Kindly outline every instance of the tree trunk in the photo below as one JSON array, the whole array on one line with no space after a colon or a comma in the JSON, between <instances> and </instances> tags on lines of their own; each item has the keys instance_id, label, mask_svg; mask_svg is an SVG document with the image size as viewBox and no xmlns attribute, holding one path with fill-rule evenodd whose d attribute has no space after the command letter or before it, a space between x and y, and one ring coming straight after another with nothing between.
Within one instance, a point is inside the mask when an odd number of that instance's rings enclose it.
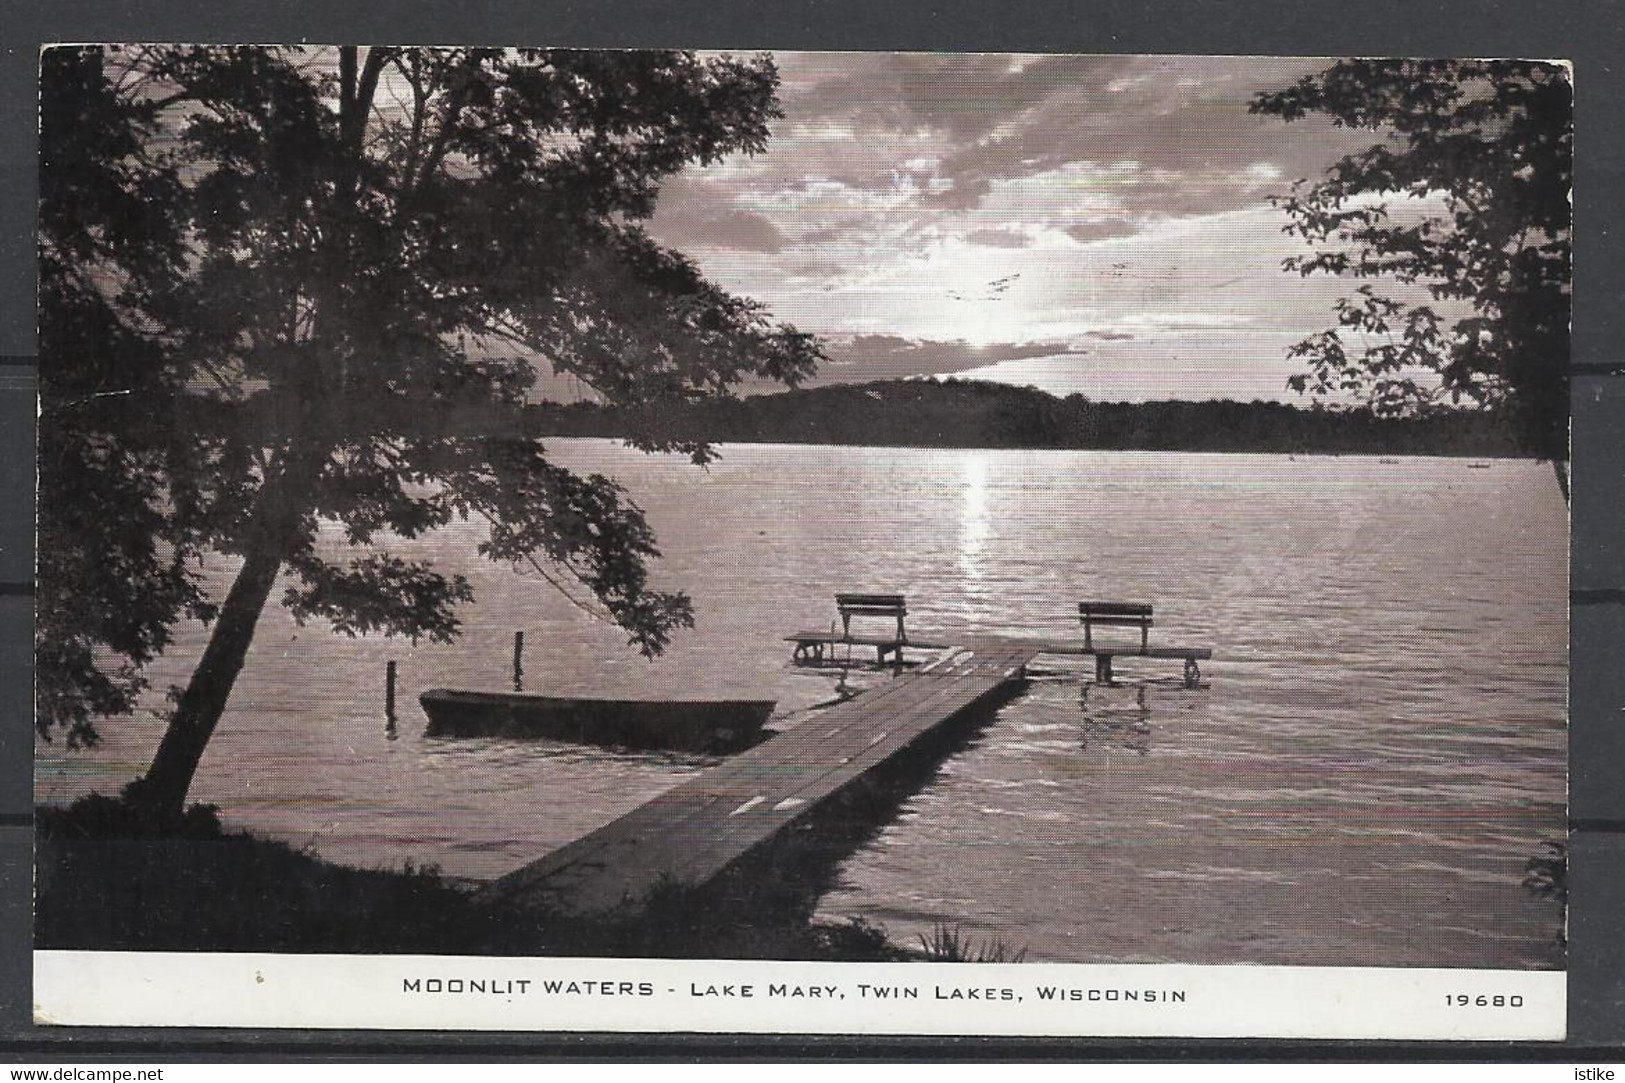
<instances>
[{"instance_id":1,"label":"tree trunk","mask_svg":"<svg viewBox=\"0 0 1625 1083\"><path fill-rule=\"evenodd\" d=\"M340 375L317 365L295 377L294 398L299 407L289 449L262 487L247 542L244 562L225 599L204 652L178 704L146 775L125 792L129 800L159 824L172 824L180 819L194 776L242 668L260 616L308 506L309 489L318 479L329 452L321 436L331 434L334 414L347 408L342 350L327 359ZM360 68L355 47L340 48L340 122L350 154L349 167L340 182L336 203L338 210L354 207L367 119L387 54L371 49ZM317 304L316 327L325 327L334 304ZM312 341L322 341L325 336L313 328Z\"/></svg>"},{"instance_id":2,"label":"tree trunk","mask_svg":"<svg viewBox=\"0 0 1625 1083\"><path fill-rule=\"evenodd\" d=\"M289 453L261 490L245 549L244 562L223 602L204 651L175 710L146 775L125 792L128 799L159 825L175 823L180 817L200 760L224 711L251 644L257 624L300 523L301 496L307 495L326 455L309 440L302 449Z\"/></svg>"},{"instance_id":3,"label":"tree trunk","mask_svg":"<svg viewBox=\"0 0 1625 1083\"><path fill-rule=\"evenodd\" d=\"M200 759L223 713L282 562L282 548L275 540L265 539L250 550L225 599L204 652L180 700L149 769L136 791L144 811L164 822L179 820Z\"/></svg>"}]
</instances>

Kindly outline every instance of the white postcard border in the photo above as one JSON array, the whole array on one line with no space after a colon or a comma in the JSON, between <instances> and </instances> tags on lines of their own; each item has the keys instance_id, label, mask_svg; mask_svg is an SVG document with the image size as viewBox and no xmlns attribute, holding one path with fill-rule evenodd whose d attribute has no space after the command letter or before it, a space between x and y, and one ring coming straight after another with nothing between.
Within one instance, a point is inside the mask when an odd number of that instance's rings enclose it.
<instances>
[{"instance_id":1,"label":"white postcard border","mask_svg":"<svg viewBox=\"0 0 1625 1083\"><path fill-rule=\"evenodd\" d=\"M1561 1040L1566 1033L1566 973L1559 971L1130 964L858 963L625 959L35 951L34 1021L44 1025L694 1033L1460 1040Z\"/></svg>"}]
</instances>

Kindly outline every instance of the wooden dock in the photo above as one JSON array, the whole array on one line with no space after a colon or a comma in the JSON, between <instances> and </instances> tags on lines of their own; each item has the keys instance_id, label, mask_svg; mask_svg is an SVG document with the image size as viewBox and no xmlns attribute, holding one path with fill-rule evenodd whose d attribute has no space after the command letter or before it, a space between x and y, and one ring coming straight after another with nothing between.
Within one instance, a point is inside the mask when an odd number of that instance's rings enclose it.
<instances>
[{"instance_id":1,"label":"wooden dock","mask_svg":"<svg viewBox=\"0 0 1625 1083\"><path fill-rule=\"evenodd\" d=\"M773 864L771 844L796 824L815 826L813 814L859 794L858 783L930 758L904 754L934 748L927 739L975 710L1009 696L1024 683L1026 666L1041 654L1093 655L1097 683L1112 684L1114 656L1184 660L1186 688L1201 687L1197 660L1212 657L1209 649L1149 645L1154 612L1150 603L1079 602L1082 642L1037 643L975 636L953 638L962 646L932 647L907 637L907 600L899 593L838 593L835 599L842 630L802 631L785 638L794 645L792 664L804 666L852 665L836 648L875 647L877 666L885 666L889 654L896 675L886 685L804 719L799 725L668 791L609 824L497 880L481 891L486 900L520 909L536 906L554 912L585 914L615 910L621 918L640 912L661 888L693 889L710 885L729 870L743 868L749 855L763 855ZM1094 625L1138 630L1134 644L1099 643L1092 637ZM905 672L904 649L941 651L935 660ZM852 633L853 618L886 621L886 633Z\"/></svg>"},{"instance_id":2,"label":"wooden dock","mask_svg":"<svg viewBox=\"0 0 1625 1083\"><path fill-rule=\"evenodd\" d=\"M492 883L481 892L489 900L521 906L532 903L581 914L618 908L634 912L658 886L701 887L834 797L893 760L950 721L1009 696L1021 686L1025 666L1044 649L1041 645L989 640L950 649L936 661L892 678L886 685L808 717L796 727L701 774L592 833Z\"/></svg>"}]
</instances>

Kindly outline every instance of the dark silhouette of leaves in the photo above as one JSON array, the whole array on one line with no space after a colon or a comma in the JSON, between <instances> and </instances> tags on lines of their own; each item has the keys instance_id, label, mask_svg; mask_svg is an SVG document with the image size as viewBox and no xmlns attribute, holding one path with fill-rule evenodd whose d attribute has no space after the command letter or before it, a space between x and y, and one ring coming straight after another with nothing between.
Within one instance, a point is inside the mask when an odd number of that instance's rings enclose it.
<instances>
[{"instance_id":1,"label":"dark silhouette of leaves","mask_svg":"<svg viewBox=\"0 0 1625 1083\"><path fill-rule=\"evenodd\" d=\"M488 556L573 574L644 653L657 654L692 617L687 598L650 588L645 563L659 555L643 515L605 478L579 478L552 464L522 420L537 369L571 374L617 405L646 410L628 438L640 448L681 450L703 463L711 449L664 432L658 406L724 397L746 377L799 383L822 357L814 340L707 282L694 265L641 231L665 179L685 166L764 149L775 117L777 73L768 57L703 59L681 52L388 48L304 49L203 47L53 48L42 59L40 732L93 740L94 719L130 710L142 688L140 673L184 616L214 620L210 643L177 707L142 793L178 810L279 572L295 577L282 598L301 619L323 618L339 631L451 638L468 583L389 555L386 544L474 515L491 521ZM243 562L225 599L206 597L196 566L205 553L235 554ZM314 541L324 520L367 553L345 561L317 557Z\"/></svg>"},{"instance_id":2,"label":"dark silhouette of leaves","mask_svg":"<svg viewBox=\"0 0 1625 1083\"><path fill-rule=\"evenodd\" d=\"M1285 89L1255 96L1251 110L1291 121L1321 113L1340 126L1388 134L1387 140L1340 160L1318 182L1301 181L1276 203L1290 216L1285 231L1302 237L1315 251L1285 262L1289 271L1382 280L1426 290L1436 302L1464 304L1472 313L1446 324L1433 308L1394 300L1367 284L1337 306L1337 328L1306 340L1292 352L1308 364L1308 377L1291 380L1292 389L1313 394L1350 393L1387 415L1464 403L1505 411L1517 420L1526 449L1556 460L1566 457L1571 263L1572 87L1562 66L1537 61L1357 60L1343 62Z\"/></svg>"}]
</instances>

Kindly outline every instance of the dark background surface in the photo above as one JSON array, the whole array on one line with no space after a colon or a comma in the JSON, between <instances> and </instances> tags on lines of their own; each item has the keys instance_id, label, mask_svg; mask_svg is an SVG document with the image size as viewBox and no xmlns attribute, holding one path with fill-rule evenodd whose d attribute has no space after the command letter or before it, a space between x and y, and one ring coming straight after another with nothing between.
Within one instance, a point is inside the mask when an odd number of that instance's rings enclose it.
<instances>
[{"instance_id":1,"label":"dark background surface","mask_svg":"<svg viewBox=\"0 0 1625 1083\"><path fill-rule=\"evenodd\" d=\"M335 4L331 0L59 1L0 0L0 254L0 1051L14 1061L102 1057L169 1060L223 1057L500 1058L985 1057L1191 1060L1290 1059L1452 1060L1617 1058L1625 1043L1625 662L1618 654L1625 637L1625 269L1614 239L1625 232L1620 196L1625 190L1625 6L1613 0L1459 0L1427 7L1410 0L1226 0L1039 0L874 4L872 0L791 3L525 0ZM1146 1041L872 1040L513 1035L36 1028L30 1018L32 739L31 698L36 56L41 43L113 41L389 43L807 50L909 50L1556 58L1575 62L1576 144L1572 556L1570 1038L1564 1046Z\"/></svg>"}]
</instances>

